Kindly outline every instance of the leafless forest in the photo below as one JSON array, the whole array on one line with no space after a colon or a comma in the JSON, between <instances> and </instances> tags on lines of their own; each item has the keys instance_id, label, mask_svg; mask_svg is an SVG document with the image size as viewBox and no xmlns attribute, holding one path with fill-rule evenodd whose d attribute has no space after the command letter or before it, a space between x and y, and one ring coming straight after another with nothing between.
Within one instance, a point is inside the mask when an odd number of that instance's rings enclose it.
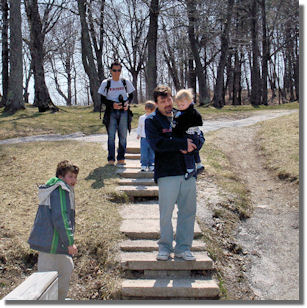
<instances>
[{"instance_id":1,"label":"leafless forest","mask_svg":"<svg viewBox=\"0 0 307 308\"><path fill-rule=\"evenodd\" d=\"M95 112L99 109L100 99L97 91L101 81L109 76L109 66L116 58L124 65L125 77L131 79L137 92L133 103L142 102L150 97L155 86L164 82L176 90L185 87L193 87L197 96L197 102L201 105L212 105L217 108L221 108L226 104L239 105L243 104L262 105L298 100L299 92L299 4L297 0L229 0L225 1L207 0L39 0L1 0L1 42L2 58L1 93L2 97L1 104L7 112L13 113L25 107L25 103L35 104L41 112L51 109L56 111L59 101L68 106L93 104ZM34 99L29 99L31 92Z\"/></svg>"}]
</instances>

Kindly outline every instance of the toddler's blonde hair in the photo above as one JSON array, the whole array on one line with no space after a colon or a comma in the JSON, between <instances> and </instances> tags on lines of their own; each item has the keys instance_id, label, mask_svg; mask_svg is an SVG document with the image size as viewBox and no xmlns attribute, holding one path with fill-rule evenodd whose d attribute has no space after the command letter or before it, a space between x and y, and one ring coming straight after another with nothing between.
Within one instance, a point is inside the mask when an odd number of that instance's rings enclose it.
<instances>
[{"instance_id":1,"label":"toddler's blonde hair","mask_svg":"<svg viewBox=\"0 0 307 308\"><path fill-rule=\"evenodd\" d=\"M193 89L191 88L187 89L182 89L178 91L175 97L175 100L178 101L178 100L180 101L184 99L186 99L190 101L193 101L194 96L193 93Z\"/></svg>"}]
</instances>

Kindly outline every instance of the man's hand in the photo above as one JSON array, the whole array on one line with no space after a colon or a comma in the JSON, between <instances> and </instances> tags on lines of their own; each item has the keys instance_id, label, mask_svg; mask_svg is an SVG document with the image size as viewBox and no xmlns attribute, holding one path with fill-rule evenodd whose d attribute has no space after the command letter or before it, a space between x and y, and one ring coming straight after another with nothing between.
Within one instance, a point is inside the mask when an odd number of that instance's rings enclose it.
<instances>
[{"instance_id":1,"label":"man's hand","mask_svg":"<svg viewBox=\"0 0 307 308\"><path fill-rule=\"evenodd\" d=\"M118 110L122 109L122 105L123 104L114 102L113 105L113 109Z\"/></svg>"},{"instance_id":2,"label":"man's hand","mask_svg":"<svg viewBox=\"0 0 307 308\"><path fill-rule=\"evenodd\" d=\"M186 154L189 152L190 152L194 151L197 147L193 142L193 140L189 139L187 139L187 143L188 149L186 150L181 150L180 149L181 153Z\"/></svg>"},{"instance_id":3,"label":"man's hand","mask_svg":"<svg viewBox=\"0 0 307 308\"><path fill-rule=\"evenodd\" d=\"M137 139L139 140L140 139L140 135L137 135Z\"/></svg>"},{"instance_id":4,"label":"man's hand","mask_svg":"<svg viewBox=\"0 0 307 308\"><path fill-rule=\"evenodd\" d=\"M72 256L76 255L78 252L77 248L75 244L71 245L73 246L68 246L68 253Z\"/></svg>"},{"instance_id":5,"label":"man's hand","mask_svg":"<svg viewBox=\"0 0 307 308\"><path fill-rule=\"evenodd\" d=\"M127 111L129 106L130 105L126 102L124 105L124 110Z\"/></svg>"}]
</instances>

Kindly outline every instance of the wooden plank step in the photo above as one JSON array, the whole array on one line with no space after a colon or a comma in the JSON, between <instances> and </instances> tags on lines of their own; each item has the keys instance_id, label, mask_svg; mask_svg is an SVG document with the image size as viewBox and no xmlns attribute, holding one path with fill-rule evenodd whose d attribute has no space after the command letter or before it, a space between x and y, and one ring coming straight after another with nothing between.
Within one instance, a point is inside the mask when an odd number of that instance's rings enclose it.
<instances>
[{"instance_id":1,"label":"wooden plank step","mask_svg":"<svg viewBox=\"0 0 307 308\"><path fill-rule=\"evenodd\" d=\"M131 297L140 297L144 298L148 297L153 298L215 298L219 295L219 288L217 284L214 280L197 280L189 278L181 279L127 279L122 282L122 291L121 289L122 296Z\"/></svg>"},{"instance_id":2,"label":"wooden plank step","mask_svg":"<svg viewBox=\"0 0 307 308\"><path fill-rule=\"evenodd\" d=\"M140 154L136 154L132 153L133 154L127 153L126 152L125 157L126 159L135 160L140 160L141 156Z\"/></svg>"},{"instance_id":3,"label":"wooden plank step","mask_svg":"<svg viewBox=\"0 0 307 308\"><path fill-rule=\"evenodd\" d=\"M157 241L153 240L125 240L120 243L120 248L122 251L131 252L135 252L139 251L148 252L158 251L158 245ZM199 240L194 240L191 249L191 251L205 251L206 246L205 243ZM175 247L175 243L174 241L174 245Z\"/></svg>"},{"instance_id":4,"label":"wooden plank step","mask_svg":"<svg viewBox=\"0 0 307 308\"><path fill-rule=\"evenodd\" d=\"M160 223L159 219L124 219L119 230L131 239L160 239ZM194 231L194 240L202 236L202 233L197 222L195 222ZM173 225L174 232L175 234L177 220L173 219L172 223Z\"/></svg>"},{"instance_id":5,"label":"wooden plank step","mask_svg":"<svg viewBox=\"0 0 307 308\"><path fill-rule=\"evenodd\" d=\"M208 256L206 252L194 252L193 254L197 259L193 261L186 261L181 258L174 258L173 253L168 261L160 261L156 260L157 252L120 252L121 263L121 267L125 270L171 270L169 271L176 270L184 271L197 270L209 270L213 269L213 263L212 259Z\"/></svg>"},{"instance_id":6,"label":"wooden plank step","mask_svg":"<svg viewBox=\"0 0 307 308\"><path fill-rule=\"evenodd\" d=\"M147 172L149 171L143 172L139 170L141 169L128 169L118 168L118 169L116 172L118 175L124 178L153 178L154 173L152 172Z\"/></svg>"},{"instance_id":7,"label":"wooden plank step","mask_svg":"<svg viewBox=\"0 0 307 308\"><path fill-rule=\"evenodd\" d=\"M157 186L157 185L154 181L154 179L148 178L142 178L132 179L124 178L119 180L119 185L126 186L131 186L129 185L136 186L144 185L147 186Z\"/></svg>"},{"instance_id":8,"label":"wooden plank step","mask_svg":"<svg viewBox=\"0 0 307 308\"><path fill-rule=\"evenodd\" d=\"M130 145L126 147L126 153L129 154L139 154L140 152L140 147L135 145Z\"/></svg>"},{"instance_id":9,"label":"wooden plank step","mask_svg":"<svg viewBox=\"0 0 307 308\"><path fill-rule=\"evenodd\" d=\"M134 197L157 197L159 194L159 190L158 186L120 186L116 187L117 190L125 193L129 196Z\"/></svg>"}]
</instances>

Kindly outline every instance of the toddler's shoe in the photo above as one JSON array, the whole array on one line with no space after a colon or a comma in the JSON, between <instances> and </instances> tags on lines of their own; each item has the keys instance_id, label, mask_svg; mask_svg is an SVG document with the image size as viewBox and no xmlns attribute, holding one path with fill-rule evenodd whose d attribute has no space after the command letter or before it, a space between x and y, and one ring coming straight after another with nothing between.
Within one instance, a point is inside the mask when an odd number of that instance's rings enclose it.
<instances>
[{"instance_id":1,"label":"toddler's shoe","mask_svg":"<svg viewBox=\"0 0 307 308\"><path fill-rule=\"evenodd\" d=\"M141 166L141 171L145 172L147 168L146 166Z\"/></svg>"},{"instance_id":2,"label":"toddler's shoe","mask_svg":"<svg viewBox=\"0 0 307 308\"><path fill-rule=\"evenodd\" d=\"M195 170L188 172L186 172L184 176L186 181L187 180L189 179L196 174Z\"/></svg>"},{"instance_id":3,"label":"toddler's shoe","mask_svg":"<svg viewBox=\"0 0 307 308\"><path fill-rule=\"evenodd\" d=\"M154 171L154 166L149 166L148 170L149 168L149 171L152 171L150 172Z\"/></svg>"},{"instance_id":4,"label":"toddler's shoe","mask_svg":"<svg viewBox=\"0 0 307 308\"><path fill-rule=\"evenodd\" d=\"M201 173L205 170L205 167L203 166L199 167L196 169L196 171L197 175Z\"/></svg>"}]
</instances>

